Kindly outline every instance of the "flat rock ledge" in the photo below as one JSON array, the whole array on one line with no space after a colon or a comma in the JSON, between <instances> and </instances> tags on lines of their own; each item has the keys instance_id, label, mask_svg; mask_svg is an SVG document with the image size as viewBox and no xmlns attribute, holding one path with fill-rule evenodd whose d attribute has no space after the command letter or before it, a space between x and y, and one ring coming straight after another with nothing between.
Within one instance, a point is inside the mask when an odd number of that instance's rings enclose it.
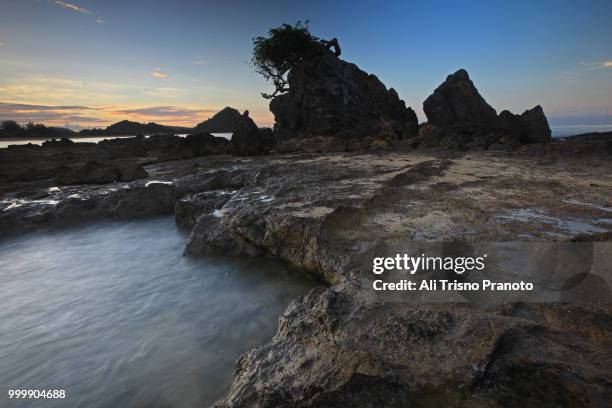
<instances>
[{"instance_id":1,"label":"flat rock ledge","mask_svg":"<svg viewBox=\"0 0 612 408\"><path fill-rule=\"evenodd\" d=\"M471 241L612 241L612 162L605 158L514 155L501 152L441 153L415 152L380 152L372 153L303 154L250 157L211 156L146 165L147 179L93 186L56 186L39 182L1 195L0 222L4 232L106 217L126 218L175 213L178 225L191 231L184 253L193 254L212 252L273 256L320 279L322 286L293 301L280 318L277 335L268 343L241 356L236 363L234 383L219 407L404 407L408 406L489 407L528 406L607 407L612 397L612 314L609 305L528 304L514 303L486 306L453 303L420 305L378 301L368 296L359 279L369 272L366 260L382 248L400 248L408 242Z\"/></svg>"}]
</instances>

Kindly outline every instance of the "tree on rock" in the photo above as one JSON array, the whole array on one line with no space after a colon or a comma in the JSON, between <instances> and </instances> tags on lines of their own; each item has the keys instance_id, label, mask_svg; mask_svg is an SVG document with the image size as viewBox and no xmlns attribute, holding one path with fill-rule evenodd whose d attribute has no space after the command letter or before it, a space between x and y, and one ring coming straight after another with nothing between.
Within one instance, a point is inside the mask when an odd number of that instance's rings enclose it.
<instances>
[{"instance_id":1,"label":"tree on rock","mask_svg":"<svg viewBox=\"0 0 612 408\"><path fill-rule=\"evenodd\" d=\"M261 93L264 98L271 99L277 95L288 91L287 74L296 64L305 59L319 54L324 46L319 39L311 34L308 28L308 22L298 21L295 25L285 24L277 28L270 29L267 37L261 36L253 39L254 45L252 59L256 72L260 73L265 79L272 82L276 90L271 94ZM339 52L339 46L336 39L334 46Z\"/></svg>"}]
</instances>

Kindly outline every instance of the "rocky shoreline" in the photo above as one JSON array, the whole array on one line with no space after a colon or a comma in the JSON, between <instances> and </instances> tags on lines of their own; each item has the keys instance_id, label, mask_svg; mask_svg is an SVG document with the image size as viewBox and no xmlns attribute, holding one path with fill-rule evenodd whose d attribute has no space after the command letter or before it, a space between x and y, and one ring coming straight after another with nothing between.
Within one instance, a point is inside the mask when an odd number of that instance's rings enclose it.
<instances>
[{"instance_id":1,"label":"rocky shoreline","mask_svg":"<svg viewBox=\"0 0 612 408\"><path fill-rule=\"evenodd\" d=\"M612 161L600 151L576 156L574 142L559 141L521 153L485 151L456 152L435 150L276 154L263 156L212 155L160 160L158 156L145 155L141 158L146 178L102 184L60 185L55 178L3 182L0 219L4 237L31 229L108 218L130 218L174 213L178 225L191 231L184 253L217 252L278 257L295 268L318 277L325 286L292 303L279 320L279 330L271 342L242 356L236 364L235 381L226 399L218 404L225 407L270 406L406 406L406 400L415 406L500 406L517 405L560 406L605 406L612 393L610 375L612 322L609 305L574 306L567 304L503 304L492 306L461 304L410 305L369 300L358 282L368 272L366 259L381 248L400 248L405 242L481 241L612 240L612 204L610 200ZM90 147L75 145L34 149L62 156Z\"/></svg>"},{"instance_id":2,"label":"rocky shoreline","mask_svg":"<svg viewBox=\"0 0 612 408\"><path fill-rule=\"evenodd\" d=\"M429 121L419 126L414 111L376 78L325 49L297 63L288 75L289 91L273 98L270 107L276 118L275 130L258 128L246 112L229 115L236 121L231 142L204 132L182 138L168 135L110 140L98 144L51 141L39 146L18 146L0 150L0 225L4 239L24 231L109 218L134 218L174 213L178 227L191 231L183 253L190 255L219 252L244 256L271 256L321 280L321 287L292 302L280 318L278 332L270 342L243 355L236 363L234 383L219 407L430 407L496 407L519 406L607 407L612 397L612 316L609 302L594 302L611 296L607 282L585 279L585 287L574 291L583 303L407 303L374 298L362 282L370 276L372 255L403 251L408 245L453 242L566 242L609 243L612 239L612 134L587 135L553 141L543 109L539 105L518 115L503 110L499 115L486 103L464 69L451 74L423 104ZM556 273L562 274L568 260L562 253L554 259Z\"/></svg>"}]
</instances>

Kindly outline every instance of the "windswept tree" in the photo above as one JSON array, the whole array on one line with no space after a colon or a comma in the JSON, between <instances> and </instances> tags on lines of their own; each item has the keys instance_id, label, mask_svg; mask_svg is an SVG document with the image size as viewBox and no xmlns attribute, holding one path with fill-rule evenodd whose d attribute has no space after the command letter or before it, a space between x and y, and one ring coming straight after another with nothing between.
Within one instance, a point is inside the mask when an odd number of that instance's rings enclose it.
<instances>
[{"instance_id":1,"label":"windswept tree","mask_svg":"<svg viewBox=\"0 0 612 408\"><path fill-rule=\"evenodd\" d=\"M266 37L262 36L253 39L254 45L252 59L255 70L274 85L275 91L271 94L261 93L264 98L269 99L288 91L287 74L296 64L304 59L320 53L322 45L319 39L311 34L308 28L308 20L304 23L298 21L294 26L287 24L271 29Z\"/></svg>"}]
</instances>

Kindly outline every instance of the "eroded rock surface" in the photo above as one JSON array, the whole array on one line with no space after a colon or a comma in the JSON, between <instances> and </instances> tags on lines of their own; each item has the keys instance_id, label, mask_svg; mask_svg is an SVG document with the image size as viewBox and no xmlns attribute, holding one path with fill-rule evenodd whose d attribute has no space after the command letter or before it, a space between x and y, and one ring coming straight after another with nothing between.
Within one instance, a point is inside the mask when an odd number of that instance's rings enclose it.
<instances>
[{"instance_id":1,"label":"eroded rock surface","mask_svg":"<svg viewBox=\"0 0 612 408\"><path fill-rule=\"evenodd\" d=\"M0 225L3 231L105 217L130 217L175 213L179 225L192 230L184 252L191 254L214 252L273 256L317 277L326 285L293 302L281 317L277 334L268 344L244 354L236 364L235 380L221 407L252 407L439 406L462 407L545 406L606 407L611 397L612 327L611 311L607 305L524 304L512 303L487 306L454 303L420 304L386 301L370 296L361 279L371 273L371 255L402 250L409 243L453 241L606 241L612 236L612 163L607 156L564 156L563 151L574 151L569 140L511 154L502 152L441 153L421 152L389 152L276 155L246 157L212 156L146 164L148 179L94 186L52 186L42 181L3 185L0 212Z\"/></svg>"}]
</instances>

